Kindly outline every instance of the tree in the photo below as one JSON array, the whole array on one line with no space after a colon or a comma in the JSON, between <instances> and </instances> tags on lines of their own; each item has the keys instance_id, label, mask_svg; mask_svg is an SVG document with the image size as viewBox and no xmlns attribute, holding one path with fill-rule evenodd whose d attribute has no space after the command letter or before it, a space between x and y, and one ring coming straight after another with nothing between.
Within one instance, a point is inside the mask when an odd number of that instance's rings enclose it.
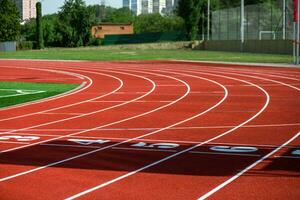
<instances>
[{"instance_id":1,"label":"tree","mask_svg":"<svg viewBox=\"0 0 300 200\"><path fill-rule=\"evenodd\" d=\"M108 15L106 19L108 22L117 23L133 23L135 16L132 11L127 8L121 8L114 11L109 15Z\"/></svg>"},{"instance_id":2,"label":"tree","mask_svg":"<svg viewBox=\"0 0 300 200\"><path fill-rule=\"evenodd\" d=\"M183 26L183 21L180 17L173 15L167 16L163 16L158 13L153 13L155 14L143 14L136 17L134 24L135 33L140 33L159 32L163 32L178 31L182 30Z\"/></svg>"},{"instance_id":3,"label":"tree","mask_svg":"<svg viewBox=\"0 0 300 200\"><path fill-rule=\"evenodd\" d=\"M38 2L36 4L36 33L37 49L41 49L44 48L43 35L42 18L42 11L41 4L42 3Z\"/></svg>"},{"instance_id":4,"label":"tree","mask_svg":"<svg viewBox=\"0 0 300 200\"><path fill-rule=\"evenodd\" d=\"M61 9L62 10L58 13L57 30L61 36L60 44L63 46L74 47L82 46L82 45L86 46L89 42L91 37L91 27L93 22L92 20L93 18L91 13L89 13L87 8L83 0L65 0L65 2Z\"/></svg>"},{"instance_id":5,"label":"tree","mask_svg":"<svg viewBox=\"0 0 300 200\"><path fill-rule=\"evenodd\" d=\"M0 41L12 41L16 40L20 33L20 28L19 13L15 4L10 0L0 0Z\"/></svg>"},{"instance_id":6,"label":"tree","mask_svg":"<svg viewBox=\"0 0 300 200\"><path fill-rule=\"evenodd\" d=\"M183 18L185 23L185 27L187 34L187 38L190 40L195 40L197 36L198 30L198 26L200 18L200 12L201 0L179 0L177 11L179 16Z\"/></svg>"}]
</instances>

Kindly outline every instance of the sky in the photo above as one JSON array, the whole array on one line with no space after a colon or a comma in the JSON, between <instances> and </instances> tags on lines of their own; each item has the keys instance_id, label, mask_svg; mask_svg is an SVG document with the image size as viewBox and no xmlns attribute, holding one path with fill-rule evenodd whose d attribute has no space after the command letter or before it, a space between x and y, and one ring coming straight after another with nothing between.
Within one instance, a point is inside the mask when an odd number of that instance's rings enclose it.
<instances>
[{"instance_id":1,"label":"sky","mask_svg":"<svg viewBox=\"0 0 300 200\"><path fill-rule=\"evenodd\" d=\"M43 14L51 14L57 12L62 5L63 5L64 1L65 0L41 0L43 7ZM107 6L110 6L114 7L119 8L122 6L122 0L105 0ZM87 5L94 4L100 4L100 0L83 0L85 1Z\"/></svg>"}]
</instances>

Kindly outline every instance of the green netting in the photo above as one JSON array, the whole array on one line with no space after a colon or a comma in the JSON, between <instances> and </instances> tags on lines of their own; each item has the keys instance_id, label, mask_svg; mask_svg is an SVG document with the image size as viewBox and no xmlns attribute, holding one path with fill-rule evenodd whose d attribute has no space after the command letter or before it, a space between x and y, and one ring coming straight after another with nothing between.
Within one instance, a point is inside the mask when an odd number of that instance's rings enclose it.
<instances>
[{"instance_id":1,"label":"green netting","mask_svg":"<svg viewBox=\"0 0 300 200\"><path fill-rule=\"evenodd\" d=\"M185 33L181 32L166 32L164 33L146 33L140 34L120 35L106 35L104 39L104 45L121 44L127 44L146 43L150 43L166 41L182 41L186 40L186 36Z\"/></svg>"},{"instance_id":2,"label":"green netting","mask_svg":"<svg viewBox=\"0 0 300 200\"><path fill-rule=\"evenodd\" d=\"M292 0L286 0L286 5L284 9L282 0L274 0L270 3L266 3L250 5L245 6L245 10L244 32L245 40L255 40L274 39L278 40L285 39L292 39L293 35L293 4ZM212 12L212 22L211 26L213 40L240 40L241 27L241 14L240 7L233 7L217 10ZM285 18L284 16L284 11L285 9ZM284 18L286 23L284 25Z\"/></svg>"}]
</instances>

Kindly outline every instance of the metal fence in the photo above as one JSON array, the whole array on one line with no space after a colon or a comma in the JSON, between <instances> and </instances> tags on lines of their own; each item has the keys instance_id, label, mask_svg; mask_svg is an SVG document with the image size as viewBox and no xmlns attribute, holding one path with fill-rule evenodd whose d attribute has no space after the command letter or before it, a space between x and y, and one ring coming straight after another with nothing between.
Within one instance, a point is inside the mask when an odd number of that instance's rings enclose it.
<instances>
[{"instance_id":1,"label":"metal fence","mask_svg":"<svg viewBox=\"0 0 300 200\"><path fill-rule=\"evenodd\" d=\"M0 51L16 51L16 42L14 41L10 41L6 42L0 42Z\"/></svg>"},{"instance_id":2,"label":"metal fence","mask_svg":"<svg viewBox=\"0 0 300 200\"><path fill-rule=\"evenodd\" d=\"M245 16L244 23L244 34L245 40L278 40L293 39L293 0L273 0L272 3L267 3L251 5L246 5L244 9ZM241 7L235 7L233 8L228 8L217 10L212 12L211 35L211 40L239 40L241 37Z\"/></svg>"},{"instance_id":3,"label":"metal fence","mask_svg":"<svg viewBox=\"0 0 300 200\"><path fill-rule=\"evenodd\" d=\"M145 33L139 34L119 35L105 35L104 41L104 45L121 44L129 44L146 43L150 43L168 41L182 41L186 40L186 36L184 32L166 32L162 33Z\"/></svg>"}]
</instances>

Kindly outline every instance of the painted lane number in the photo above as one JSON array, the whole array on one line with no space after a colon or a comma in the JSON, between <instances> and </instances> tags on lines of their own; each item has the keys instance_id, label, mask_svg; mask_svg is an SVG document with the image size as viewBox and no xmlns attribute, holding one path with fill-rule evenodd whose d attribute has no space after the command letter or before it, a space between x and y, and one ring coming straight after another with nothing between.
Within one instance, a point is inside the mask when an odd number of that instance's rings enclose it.
<instances>
[{"instance_id":1,"label":"painted lane number","mask_svg":"<svg viewBox=\"0 0 300 200\"><path fill-rule=\"evenodd\" d=\"M232 153L245 153L254 152L258 150L256 147L250 147L234 146L236 147L228 146L213 146L215 147L211 147L210 150L221 152Z\"/></svg>"},{"instance_id":2,"label":"painted lane number","mask_svg":"<svg viewBox=\"0 0 300 200\"><path fill-rule=\"evenodd\" d=\"M79 139L68 139L68 141L83 145L99 144L103 144L109 142L111 141L109 140L104 140L98 139L100 140L95 140Z\"/></svg>"},{"instance_id":3,"label":"painted lane number","mask_svg":"<svg viewBox=\"0 0 300 200\"><path fill-rule=\"evenodd\" d=\"M40 137L34 136L23 136L15 135L11 135L9 136L2 136L0 137L0 141L14 140L18 141L23 142L31 141L40 139Z\"/></svg>"},{"instance_id":4,"label":"painted lane number","mask_svg":"<svg viewBox=\"0 0 300 200\"><path fill-rule=\"evenodd\" d=\"M300 156L300 149L296 150L295 149L292 153L292 155Z\"/></svg>"},{"instance_id":5,"label":"painted lane number","mask_svg":"<svg viewBox=\"0 0 300 200\"><path fill-rule=\"evenodd\" d=\"M171 143L162 143L148 144L143 142L139 142L139 143L131 145L133 147L151 148L166 149L172 149L180 146L179 144Z\"/></svg>"}]
</instances>

